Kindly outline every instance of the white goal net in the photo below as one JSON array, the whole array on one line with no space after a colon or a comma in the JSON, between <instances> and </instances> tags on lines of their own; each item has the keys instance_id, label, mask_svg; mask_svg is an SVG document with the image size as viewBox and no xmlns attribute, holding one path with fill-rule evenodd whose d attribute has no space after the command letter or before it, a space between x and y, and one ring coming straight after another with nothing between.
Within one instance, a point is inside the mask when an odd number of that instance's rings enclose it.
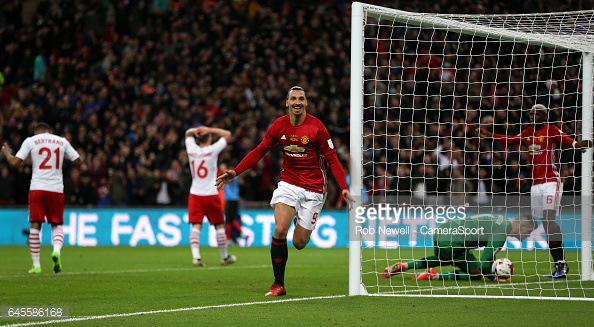
<instances>
[{"instance_id":1,"label":"white goal net","mask_svg":"<svg viewBox=\"0 0 594 327\"><path fill-rule=\"evenodd\" d=\"M594 300L594 276L592 271L592 149L575 149L584 140L592 140L592 67L594 47L594 11L570 12L524 15L464 15L413 13L354 2L352 11L351 70L351 191L357 198L357 208L350 213L349 294L512 297ZM507 257L513 264L513 273L508 283L504 274L491 274L491 261ZM527 226L521 215L534 216L535 228L527 238L516 235L516 227ZM552 273L562 278L549 278Z\"/></svg>"}]
</instances>

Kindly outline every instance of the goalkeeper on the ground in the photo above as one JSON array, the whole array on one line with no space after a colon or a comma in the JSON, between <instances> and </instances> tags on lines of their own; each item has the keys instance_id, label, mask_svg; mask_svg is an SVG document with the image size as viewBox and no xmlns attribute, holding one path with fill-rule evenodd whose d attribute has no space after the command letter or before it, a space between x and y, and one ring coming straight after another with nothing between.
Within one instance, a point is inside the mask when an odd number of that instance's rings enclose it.
<instances>
[{"instance_id":1,"label":"goalkeeper on the ground","mask_svg":"<svg viewBox=\"0 0 594 327\"><path fill-rule=\"evenodd\" d=\"M532 215L521 215L512 221L500 216L496 216L488 214L483 214L461 219L450 220L428 231L433 234L434 248L434 255L406 263L400 262L386 268L382 274L382 278L389 278L408 269L429 269L424 272L414 275L413 280L476 280L485 277L492 281L501 281L490 270L495 259L496 254L504 245L508 236L515 237L522 241L538 226ZM457 267L455 271L444 273L439 273L432 267L451 265ZM471 250L484 247L480 260L475 257ZM509 279L501 280L502 281L509 281Z\"/></svg>"}]
</instances>

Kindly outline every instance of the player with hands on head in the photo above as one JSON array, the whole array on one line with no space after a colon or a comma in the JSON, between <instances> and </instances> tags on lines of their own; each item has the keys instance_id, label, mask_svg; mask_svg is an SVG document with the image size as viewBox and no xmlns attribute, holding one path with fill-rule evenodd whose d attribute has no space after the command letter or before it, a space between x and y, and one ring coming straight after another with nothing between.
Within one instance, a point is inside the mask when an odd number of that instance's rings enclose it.
<instances>
[{"instance_id":1,"label":"player with hands on head","mask_svg":"<svg viewBox=\"0 0 594 327\"><path fill-rule=\"evenodd\" d=\"M188 204L188 220L191 225L190 238L190 245L194 266L205 266L200 253L200 236L203 221L205 216L214 227L222 265L232 264L236 261L236 257L228 254L228 241L225 233L223 209L218 189L214 186L218 167L218 156L225 148L232 132L222 129L203 126L196 127L188 129L185 134L185 144L188 156L192 179ZM212 133L220 138L212 144Z\"/></svg>"},{"instance_id":2,"label":"player with hands on head","mask_svg":"<svg viewBox=\"0 0 594 327\"><path fill-rule=\"evenodd\" d=\"M40 262L40 233L43 221L52 225L52 232L53 249L52 256L54 273L62 272L61 253L64 237L63 229L64 201L64 190L63 175L64 157L70 160L77 165L81 165L83 162L80 156L67 139L50 133L50 126L42 122L36 125L34 129L34 135L25 139L16 155L11 155L9 144L3 143L2 152L11 166L16 167L21 165L30 154L32 163L32 174L29 195L29 201L28 205L30 226L29 237L29 245L33 266L29 271L30 274L38 274L42 272Z\"/></svg>"},{"instance_id":3,"label":"player with hands on head","mask_svg":"<svg viewBox=\"0 0 594 327\"><path fill-rule=\"evenodd\" d=\"M508 236L515 237L521 241L528 237L537 226L537 224L532 215L521 215L512 221L500 216L496 216L489 214L480 214L462 219L451 219L441 224L433 230L434 255L406 263L400 262L386 268L382 274L382 278L389 278L409 269L424 269L428 267L428 271L417 274L412 278L416 280L479 280L485 277L492 281L510 282L509 277L502 280L492 274L492 267L496 254L504 245ZM459 269L446 273L439 273L433 268L441 265L453 265ZM470 250L484 247L479 261Z\"/></svg>"},{"instance_id":4,"label":"player with hands on head","mask_svg":"<svg viewBox=\"0 0 594 327\"><path fill-rule=\"evenodd\" d=\"M532 186L530 192L532 213L541 219L546 233L549 249L555 265L555 271L544 277L561 278L567 277L569 267L565 260L561 228L556 221L556 217L561 199L563 187L560 176L559 150L561 144L585 152L587 148L593 147L593 140L575 140L563 132L557 126L547 123L549 109L541 104L536 104L530 109L529 116L532 124L517 135L511 136L491 132L482 127L477 130L478 137L489 138L507 145L522 144L526 145L529 151L528 163L531 173Z\"/></svg>"},{"instance_id":5,"label":"player with hands on head","mask_svg":"<svg viewBox=\"0 0 594 327\"><path fill-rule=\"evenodd\" d=\"M228 170L216 179L216 186L220 188L254 165L276 144L280 144L284 158L280 181L277 188L274 192L270 204L274 209L275 227L270 251L273 271L275 280L265 296L280 296L286 294L284 282L286 264L288 259L287 236L291 223L295 217L295 227L293 235L293 245L299 250L303 249L309 241L324 203L327 192L326 160L341 190L341 194L351 210L354 201L347 187L345 174L339 161L328 131L321 121L306 112L308 103L304 89L296 85L288 91L285 104L290 113L275 120L266 133L261 143L240 162L234 170Z\"/></svg>"}]
</instances>

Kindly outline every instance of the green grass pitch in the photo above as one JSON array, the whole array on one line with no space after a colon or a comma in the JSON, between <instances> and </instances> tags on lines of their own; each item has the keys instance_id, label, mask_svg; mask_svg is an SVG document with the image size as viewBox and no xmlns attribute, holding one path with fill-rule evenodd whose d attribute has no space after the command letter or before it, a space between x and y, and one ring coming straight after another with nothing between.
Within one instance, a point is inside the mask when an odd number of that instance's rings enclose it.
<instances>
[{"instance_id":1,"label":"green grass pitch","mask_svg":"<svg viewBox=\"0 0 594 327\"><path fill-rule=\"evenodd\" d=\"M402 248L400 249L366 249L363 253L363 281L370 293L387 292L393 292L399 294L433 294L437 295L456 294L467 296L473 296L480 295L484 296L551 297L594 298L594 281L582 282L578 273L581 269L579 251L565 251L565 257L570 266L569 277L565 279L550 279L543 276L551 273L553 267L548 250L512 250L499 252L497 258L508 257L514 264L515 269L512 278L512 284L494 283L487 280L473 281L412 281L413 274L426 270L424 269L418 271L410 270L386 280L381 278L377 271L381 272L385 267L398 261L410 261L433 254L433 248L419 249ZM435 268L439 271L451 271L455 268L449 265ZM480 251L473 251L476 257L480 259Z\"/></svg>"},{"instance_id":2,"label":"green grass pitch","mask_svg":"<svg viewBox=\"0 0 594 327\"><path fill-rule=\"evenodd\" d=\"M286 279L287 297L267 298L264 294L273 280L268 248L230 248L230 253L237 255L238 263L225 267L219 265L218 248L201 248L206 267L192 267L189 247L99 247L95 248L65 247L62 251L63 274L54 275L52 271L51 248L45 245L41 251L43 274L31 276L26 273L31 264L28 248L24 246L0 246L0 306L68 306L70 320L41 320L0 318L0 326L35 326L41 324L72 326L214 326L228 325L249 326L419 326L476 326L503 320L514 326L544 326L560 322L568 326L590 326L593 320L585 313L594 311L594 301L565 301L475 298L348 296L348 249L307 249L300 251L290 248ZM527 276L514 276L515 293L509 284L504 286L449 282L433 283L434 294L533 295L541 289L561 288L561 284L546 282L540 283L537 274L549 270L550 264L536 264L537 259L548 260L548 253L535 251L526 264L519 266ZM362 277L372 292L393 290L398 293L426 294L430 282L416 283L406 274L385 281L369 272ZM585 296L592 298L593 282L583 283L572 277L562 283L573 292L586 287ZM391 259L423 256L423 250L391 250L387 254ZM364 262L363 271L370 271L374 263ZM511 250L507 256L518 265ZM550 296L552 291L544 291L543 296ZM385 262L380 261L376 264L383 267Z\"/></svg>"}]
</instances>

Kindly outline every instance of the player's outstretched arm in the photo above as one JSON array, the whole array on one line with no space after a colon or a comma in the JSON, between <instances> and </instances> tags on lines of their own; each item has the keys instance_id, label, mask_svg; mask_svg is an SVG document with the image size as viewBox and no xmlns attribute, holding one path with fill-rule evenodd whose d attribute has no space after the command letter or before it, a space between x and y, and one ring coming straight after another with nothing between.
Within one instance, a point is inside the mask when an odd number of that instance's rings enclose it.
<instances>
[{"instance_id":1,"label":"player's outstretched arm","mask_svg":"<svg viewBox=\"0 0 594 327\"><path fill-rule=\"evenodd\" d=\"M351 210L355 201L350 194L348 187L346 183L346 178L344 170L337 157L336 152L333 151L325 155L326 160L330 167L334 177L341 190L342 195L347 204L349 210ZM329 143L323 143L325 145Z\"/></svg>"},{"instance_id":2,"label":"player's outstretched arm","mask_svg":"<svg viewBox=\"0 0 594 327\"><path fill-rule=\"evenodd\" d=\"M353 208L355 201L352 197L348 189L344 189L343 191L342 189L342 195L347 204L348 208L348 210L351 210Z\"/></svg>"},{"instance_id":3,"label":"player's outstretched arm","mask_svg":"<svg viewBox=\"0 0 594 327\"><path fill-rule=\"evenodd\" d=\"M269 128L260 144L246 155L236 167L232 170L228 170L224 173L217 177L215 182L215 186L219 189L223 188L226 184L232 181L236 176L241 174L248 169L257 163L277 142L275 138L271 136L271 130L273 130L273 127Z\"/></svg>"},{"instance_id":4,"label":"player's outstretched arm","mask_svg":"<svg viewBox=\"0 0 594 327\"><path fill-rule=\"evenodd\" d=\"M482 128L478 128L476 131L477 136L479 136L481 138L491 137L493 134L493 133Z\"/></svg>"},{"instance_id":5,"label":"player's outstretched arm","mask_svg":"<svg viewBox=\"0 0 594 327\"><path fill-rule=\"evenodd\" d=\"M576 149L580 149L581 152L585 152L588 148L590 148L594 147L594 144L592 140L583 140L579 141L576 141L574 146Z\"/></svg>"},{"instance_id":6,"label":"player's outstretched arm","mask_svg":"<svg viewBox=\"0 0 594 327\"><path fill-rule=\"evenodd\" d=\"M24 161L19 158L14 156L10 153L10 149L7 143L4 143L1 150L4 155L6 158L10 166L16 167L21 165Z\"/></svg>"},{"instance_id":7,"label":"player's outstretched arm","mask_svg":"<svg viewBox=\"0 0 594 327\"><path fill-rule=\"evenodd\" d=\"M479 135L479 138L492 138L496 141L506 145L520 144L522 140L522 134L514 135L499 134L491 132L483 128L478 128L475 132L478 137Z\"/></svg>"},{"instance_id":8,"label":"player's outstretched arm","mask_svg":"<svg viewBox=\"0 0 594 327\"><path fill-rule=\"evenodd\" d=\"M216 178L215 185L217 189L221 189L227 184L231 182L236 176L236 172L233 170L227 170L226 172L220 175Z\"/></svg>"}]
</instances>

